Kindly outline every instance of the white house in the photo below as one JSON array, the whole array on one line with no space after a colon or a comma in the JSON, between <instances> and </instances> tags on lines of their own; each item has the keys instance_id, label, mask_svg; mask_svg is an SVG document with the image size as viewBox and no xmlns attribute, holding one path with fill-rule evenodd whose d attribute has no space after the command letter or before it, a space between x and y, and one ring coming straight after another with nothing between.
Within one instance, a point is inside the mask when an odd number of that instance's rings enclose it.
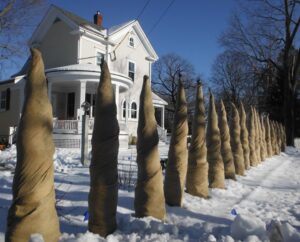
<instances>
[{"instance_id":1,"label":"white house","mask_svg":"<svg viewBox=\"0 0 300 242\"><path fill-rule=\"evenodd\" d=\"M29 46L37 48L42 52L45 65L45 71L48 83L48 94L53 106L54 127L53 131L55 143L59 147L79 147L80 141L82 110L81 105L85 100L91 104L91 108L88 114L90 118L90 133L92 131L96 89L99 81L101 57L107 61L111 74L112 82L114 87L117 106L117 114L120 126L120 140L123 147L128 144L128 137L136 135L139 105L139 97L142 85L143 76L148 74L151 78L151 65L159 58L137 20L133 20L107 29L102 26L102 16L98 11L94 16L94 22L90 22L69 12L52 5L30 39ZM25 75L29 61L27 61L22 70L11 78L0 82L0 135L9 135L10 127L17 126L22 108L24 96ZM158 129L160 135L164 134L164 106L168 104L159 97L153 93L153 101L158 119Z\"/></svg>"}]
</instances>

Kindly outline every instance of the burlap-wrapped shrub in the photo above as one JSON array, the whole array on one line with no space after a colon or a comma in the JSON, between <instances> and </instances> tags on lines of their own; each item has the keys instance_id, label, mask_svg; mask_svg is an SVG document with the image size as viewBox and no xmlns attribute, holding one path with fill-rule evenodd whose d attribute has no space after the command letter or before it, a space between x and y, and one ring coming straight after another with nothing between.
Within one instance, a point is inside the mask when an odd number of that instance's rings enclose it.
<instances>
[{"instance_id":1,"label":"burlap-wrapped shrub","mask_svg":"<svg viewBox=\"0 0 300 242\"><path fill-rule=\"evenodd\" d=\"M232 102L232 116L230 128L231 138L231 146L234 159L235 169L236 174L240 175L244 175L245 171L245 167L244 160L243 150L241 142L241 135L240 120L238 111L235 105Z\"/></svg>"},{"instance_id":2,"label":"burlap-wrapped shrub","mask_svg":"<svg viewBox=\"0 0 300 242\"><path fill-rule=\"evenodd\" d=\"M281 141L281 151L284 152L286 147L285 138L285 132L284 127L281 123L280 125L280 129Z\"/></svg>"},{"instance_id":3,"label":"burlap-wrapped shrub","mask_svg":"<svg viewBox=\"0 0 300 242\"><path fill-rule=\"evenodd\" d=\"M250 156L249 139L249 135L247 125L247 118L243 103L241 101L239 111L240 115L240 119L241 135L241 142L243 150L244 162L245 169L249 169L250 167Z\"/></svg>"},{"instance_id":4,"label":"burlap-wrapped shrub","mask_svg":"<svg viewBox=\"0 0 300 242\"><path fill-rule=\"evenodd\" d=\"M205 128L206 124L205 119L205 111L202 84L198 82L197 86L194 115L192 129L192 134L191 141L189 149L188 163L188 167L186 181L186 191L192 195L207 198L208 196L208 172L207 153L205 137Z\"/></svg>"},{"instance_id":5,"label":"burlap-wrapped shrub","mask_svg":"<svg viewBox=\"0 0 300 242\"><path fill-rule=\"evenodd\" d=\"M160 158L158 148L159 137L157 131L157 124L155 118L154 109L152 99L152 94L149 77L144 75L143 87L140 96L139 122L137 132L138 137L137 140L137 155L138 175L137 184L135 190L135 200L134 198L135 216L140 217L151 216L162 220L165 216L165 201L163 189L163 177L160 162Z\"/></svg>"},{"instance_id":6,"label":"burlap-wrapped shrub","mask_svg":"<svg viewBox=\"0 0 300 242\"><path fill-rule=\"evenodd\" d=\"M249 155L250 161L250 165L253 166L257 166L258 162L257 163L256 147L255 142L256 144L256 135L255 120L255 116L253 107L251 107L251 111L248 119L249 140L250 156Z\"/></svg>"},{"instance_id":7,"label":"burlap-wrapped shrub","mask_svg":"<svg viewBox=\"0 0 300 242\"><path fill-rule=\"evenodd\" d=\"M268 154L267 153L267 149L266 136L266 132L264 122L265 124L265 116L264 118L261 114L260 119L261 128L262 138L262 144L263 156L264 160L266 159Z\"/></svg>"},{"instance_id":8,"label":"burlap-wrapped shrub","mask_svg":"<svg viewBox=\"0 0 300 242\"><path fill-rule=\"evenodd\" d=\"M42 235L45 242L54 242L58 241L60 235L58 218L55 207L54 175L53 166L54 143L52 137L52 108L47 95L47 87L43 61L40 52L35 49L31 49L32 58L25 85L25 97L23 109L18 129L17 140L17 161L12 189L13 197L12 203L8 213L7 221L6 242L28 242L31 234L37 233Z\"/></svg>"},{"instance_id":9,"label":"burlap-wrapped shrub","mask_svg":"<svg viewBox=\"0 0 300 242\"><path fill-rule=\"evenodd\" d=\"M256 139L255 143L256 151L257 162L260 163L261 163L262 159L261 160L260 145L261 141L260 143L261 138L260 134L258 113L256 109L254 107L255 123L255 132L256 136L255 134Z\"/></svg>"},{"instance_id":10,"label":"burlap-wrapped shrub","mask_svg":"<svg viewBox=\"0 0 300 242\"><path fill-rule=\"evenodd\" d=\"M261 115L259 113L258 116L258 123L260 138L260 153L261 161L264 161L266 157L264 147L264 131L262 127L261 119Z\"/></svg>"},{"instance_id":11,"label":"burlap-wrapped shrub","mask_svg":"<svg viewBox=\"0 0 300 242\"><path fill-rule=\"evenodd\" d=\"M111 81L111 76L107 64L104 60L101 65L101 76L97 91L93 134L92 135L92 153L90 169L90 189L88 202L89 206L89 216L88 229L92 232L104 236L114 232L117 226L116 219L116 215L118 195L118 176L117 167L119 142L118 138L119 134L119 127L116 115L117 112L113 87Z\"/></svg>"},{"instance_id":12,"label":"burlap-wrapped shrub","mask_svg":"<svg viewBox=\"0 0 300 242\"><path fill-rule=\"evenodd\" d=\"M227 117L227 113L224 105L222 99L220 102L219 116L218 114L219 119L219 123L218 121L219 126L221 141L221 152L224 165L225 174L225 178L228 179L236 179L235 174L235 169L234 160L231 148L230 139L230 134Z\"/></svg>"},{"instance_id":13,"label":"burlap-wrapped shrub","mask_svg":"<svg viewBox=\"0 0 300 242\"><path fill-rule=\"evenodd\" d=\"M271 157L273 155L272 144L271 130L269 117L266 117L265 123L266 135L266 141L267 153L267 157Z\"/></svg>"},{"instance_id":14,"label":"burlap-wrapped shrub","mask_svg":"<svg viewBox=\"0 0 300 242\"><path fill-rule=\"evenodd\" d=\"M224 165L221 154L221 140L220 133L218 125L218 118L215 106L214 97L210 92L208 116L207 121L206 143L207 145L207 158L209 165L209 186L212 188L218 188L225 189L225 181Z\"/></svg>"},{"instance_id":15,"label":"burlap-wrapped shrub","mask_svg":"<svg viewBox=\"0 0 300 242\"><path fill-rule=\"evenodd\" d=\"M187 136L188 132L187 113L187 105L184 88L179 81L176 107L169 150L168 155L168 161L166 169L166 173L165 177L164 188L166 203L171 206L182 206L182 202L184 191L184 187L186 178L187 168Z\"/></svg>"}]
</instances>

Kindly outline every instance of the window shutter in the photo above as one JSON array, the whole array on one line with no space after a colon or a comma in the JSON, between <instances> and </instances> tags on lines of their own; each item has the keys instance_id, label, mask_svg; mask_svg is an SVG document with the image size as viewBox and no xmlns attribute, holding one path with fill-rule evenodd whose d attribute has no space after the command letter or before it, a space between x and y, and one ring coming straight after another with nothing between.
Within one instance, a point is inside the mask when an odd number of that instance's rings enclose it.
<instances>
[{"instance_id":1,"label":"window shutter","mask_svg":"<svg viewBox=\"0 0 300 242\"><path fill-rule=\"evenodd\" d=\"M6 111L10 109L10 89L9 87L6 91Z\"/></svg>"}]
</instances>

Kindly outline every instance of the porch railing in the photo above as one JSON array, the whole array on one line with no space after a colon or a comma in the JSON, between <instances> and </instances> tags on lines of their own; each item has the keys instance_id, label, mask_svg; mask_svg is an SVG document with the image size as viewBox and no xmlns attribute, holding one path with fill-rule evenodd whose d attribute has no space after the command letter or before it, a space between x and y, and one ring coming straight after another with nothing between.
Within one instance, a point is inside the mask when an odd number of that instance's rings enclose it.
<instances>
[{"instance_id":1,"label":"porch railing","mask_svg":"<svg viewBox=\"0 0 300 242\"><path fill-rule=\"evenodd\" d=\"M54 119L53 122L53 131L57 133L78 133L79 129L79 121L77 120L60 120Z\"/></svg>"}]
</instances>

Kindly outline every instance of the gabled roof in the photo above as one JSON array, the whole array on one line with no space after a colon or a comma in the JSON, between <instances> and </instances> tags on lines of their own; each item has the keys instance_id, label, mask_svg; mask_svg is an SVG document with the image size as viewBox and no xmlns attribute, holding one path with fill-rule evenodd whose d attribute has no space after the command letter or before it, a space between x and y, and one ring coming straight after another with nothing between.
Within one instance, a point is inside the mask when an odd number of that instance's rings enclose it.
<instances>
[{"instance_id":1,"label":"gabled roof","mask_svg":"<svg viewBox=\"0 0 300 242\"><path fill-rule=\"evenodd\" d=\"M129 21L128 21L124 23L117 25L114 26L108 29L108 34L111 35L128 26L136 21L137 20L131 20Z\"/></svg>"},{"instance_id":2,"label":"gabled roof","mask_svg":"<svg viewBox=\"0 0 300 242\"><path fill-rule=\"evenodd\" d=\"M55 5L50 5L52 6L58 10L75 23L80 26L85 27L90 27L95 29L96 30L100 31L105 29L104 27L100 26L97 25L92 22L89 21L73 13L63 9Z\"/></svg>"}]
</instances>

